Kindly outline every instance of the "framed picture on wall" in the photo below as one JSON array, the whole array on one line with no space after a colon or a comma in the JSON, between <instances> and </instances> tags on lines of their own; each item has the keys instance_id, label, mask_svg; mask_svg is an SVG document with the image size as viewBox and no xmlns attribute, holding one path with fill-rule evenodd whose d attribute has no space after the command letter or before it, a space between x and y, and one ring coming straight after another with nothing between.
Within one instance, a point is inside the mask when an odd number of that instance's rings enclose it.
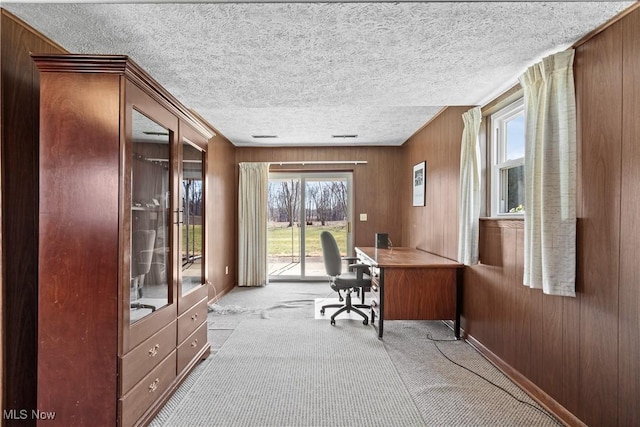
<instances>
[{"instance_id":1,"label":"framed picture on wall","mask_svg":"<svg viewBox=\"0 0 640 427\"><path fill-rule=\"evenodd\" d=\"M426 202L425 198L426 190L426 160L417 164L413 168L413 177L412 181L413 185L413 206L425 206Z\"/></svg>"}]
</instances>

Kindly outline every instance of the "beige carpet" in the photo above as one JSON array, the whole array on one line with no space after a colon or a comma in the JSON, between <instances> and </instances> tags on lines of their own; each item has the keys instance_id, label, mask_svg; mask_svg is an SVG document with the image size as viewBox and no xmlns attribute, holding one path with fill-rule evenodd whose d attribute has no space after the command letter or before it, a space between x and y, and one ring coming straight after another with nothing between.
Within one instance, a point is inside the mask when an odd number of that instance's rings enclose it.
<instances>
[{"instance_id":1,"label":"beige carpet","mask_svg":"<svg viewBox=\"0 0 640 427\"><path fill-rule=\"evenodd\" d=\"M409 393L403 384L382 343L368 329L355 327L354 321L346 320L333 328L312 319L301 319L294 322L286 319L255 320L248 319L241 322L218 353L212 359L200 377L164 424L172 426L359 426L402 427L425 425Z\"/></svg>"},{"instance_id":2,"label":"beige carpet","mask_svg":"<svg viewBox=\"0 0 640 427\"><path fill-rule=\"evenodd\" d=\"M219 402L234 402L236 398L224 393L228 385L202 387L202 384L212 384L212 379L236 370L249 369L261 356L260 346L245 342L244 325L259 327L263 333L261 339L280 343L273 347L281 375L289 374L293 388L301 395L327 396L331 387L317 390L324 382L314 382L304 379L304 367L295 358L285 357L290 347L300 347L313 334L322 333L322 353L332 354L342 352L340 337L353 335L381 346L387 354L393 369L394 384L401 395L408 393L424 424L434 426L556 426L563 425L540 409L538 405L464 341L453 341L453 332L440 321L386 321L384 340L378 341L372 326L363 326L362 321L338 318L335 328L329 325L328 314L318 316L316 299L336 298L326 283L273 283L263 288L237 288L222 298L209 314L209 338L215 353L197 368L178 390L152 423L153 427L181 425L187 406L200 417L191 419L192 426L207 425L208 418L217 411L240 411L248 404L219 406ZM260 402L259 412L237 419L243 422L229 425L264 426L273 420L294 422L286 425L350 425L338 422L345 420L334 415L326 419L337 424L325 424L308 414L292 418L288 415L273 414ZM281 324L298 326L307 334L287 334L287 328ZM240 395L253 393L256 387L250 383L236 392ZM326 368L340 372L340 364L325 359ZM479 374L483 379L453 363L459 363ZM360 389L350 381L346 386L357 393ZM335 414L343 414L344 408L338 405ZM395 394L389 391L383 398L392 398ZM244 347L242 357L234 353ZM313 353L319 349L305 344ZM233 378L227 378L229 385Z\"/></svg>"}]
</instances>

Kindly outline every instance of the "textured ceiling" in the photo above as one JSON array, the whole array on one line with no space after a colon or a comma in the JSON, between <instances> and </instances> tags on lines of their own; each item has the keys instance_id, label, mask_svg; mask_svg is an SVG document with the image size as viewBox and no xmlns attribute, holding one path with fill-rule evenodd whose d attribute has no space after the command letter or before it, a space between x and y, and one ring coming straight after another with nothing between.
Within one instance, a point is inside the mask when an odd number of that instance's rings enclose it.
<instances>
[{"instance_id":1,"label":"textured ceiling","mask_svg":"<svg viewBox=\"0 0 640 427\"><path fill-rule=\"evenodd\" d=\"M566 48L634 2L480 2L431 2L313 3L304 1L295 3L174 3L98 4L6 3L2 6L73 53L127 54L188 107L195 110L237 146L276 145L398 145L403 143L445 105L480 105L514 84L522 71L545 56ZM331 138L342 134L356 134L358 138ZM277 135L270 139L255 139L252 135Z\"/></svg>"}]
</instances>

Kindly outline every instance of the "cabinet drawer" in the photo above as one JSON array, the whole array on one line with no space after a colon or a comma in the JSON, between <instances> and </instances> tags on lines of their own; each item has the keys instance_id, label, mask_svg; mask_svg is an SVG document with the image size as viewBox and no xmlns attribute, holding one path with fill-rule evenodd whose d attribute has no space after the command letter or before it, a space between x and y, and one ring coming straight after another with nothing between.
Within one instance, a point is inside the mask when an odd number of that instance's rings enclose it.
<instances>
[{"instance_id":1,"label":"cabinet drawer","mask_svg":"<svg viewBox=\"0 0 640 427\"><path fill-rule=\"evenodd\" d=\"M121 373L120 396L125 394L147 374L159 364L176 346L176 322L174 321L164 328L143 342L138 346L126 354L121 359Z\"/></svg>"},{"instance_id":2,"label":"cabinet drawer","mask_svg":"<svg viewBox=\"0 0 640 427\"><path fill-rule=\"evenodd\" d=\"M178 344L182 343L185 339L197 329L207 318L207 299L204 298L178 318Z\"/></svg>"},{"instance_id":3,"label":"cabinet drawer","mask_svg":"<svg viewBox=\"0 0 640 427\"><path fill-rule=\"evenodd\" d=\"M134 425L137 420L144 415L147 410L169 389L176 377L176 352L175 350L169 355L163 361L137 384L120 401L122 421L121 425L126 426Z\"/></svg>"},{"instance_id":4,"label":"cabinet drawer","mask_svg":"<svg viewBox=\"0 0 640 427\"><path fill-rule=\"evenodd\" d=\"M199 326L197 330L190 336L178 347L177 372L180 373L207 344L207 323L205 322Z\"/></svg>"}]
</instances>

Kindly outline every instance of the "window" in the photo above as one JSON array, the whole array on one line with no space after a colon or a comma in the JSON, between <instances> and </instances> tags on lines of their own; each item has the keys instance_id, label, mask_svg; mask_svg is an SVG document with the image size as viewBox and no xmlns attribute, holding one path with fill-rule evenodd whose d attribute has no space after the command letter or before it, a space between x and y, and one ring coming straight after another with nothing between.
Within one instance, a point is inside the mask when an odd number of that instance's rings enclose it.
<instances>
[{"instance_id":1,"label":"window","mask_svg":"<svg viewBox=\"0 0 640 427\"><path fill-rule=\"evenodd\" d=\"M490 116L492 157L491 178L492 185L491 212L493 216L506 215L522 215L524 211L524 151L525 147L524 108L523 98L518 100Z\"/></svg>"}]
</instances>

